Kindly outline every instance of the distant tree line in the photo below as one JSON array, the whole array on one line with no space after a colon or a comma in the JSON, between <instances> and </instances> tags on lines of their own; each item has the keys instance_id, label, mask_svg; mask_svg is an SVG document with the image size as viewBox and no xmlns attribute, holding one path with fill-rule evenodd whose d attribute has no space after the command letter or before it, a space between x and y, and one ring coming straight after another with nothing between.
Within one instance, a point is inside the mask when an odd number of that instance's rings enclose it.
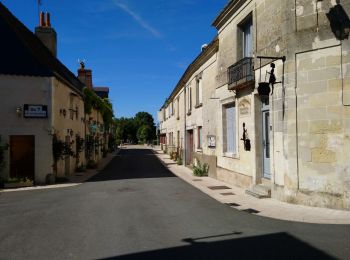
<instances>
[{"instance_id":1,"label":"distant tree line","mask_svg":"<svg viewBox=\"0 0 350 260\"><path fill-rule=\"evenodd\" d=\"M126 142L135 143L150 143L156 139L156 128L154 122L153 116L146 112L138 112L134 117L128 118L123 117L115 119L116 132L116 136L117 142L121 142L126 143Z\"/></svg>"}]
</instances>

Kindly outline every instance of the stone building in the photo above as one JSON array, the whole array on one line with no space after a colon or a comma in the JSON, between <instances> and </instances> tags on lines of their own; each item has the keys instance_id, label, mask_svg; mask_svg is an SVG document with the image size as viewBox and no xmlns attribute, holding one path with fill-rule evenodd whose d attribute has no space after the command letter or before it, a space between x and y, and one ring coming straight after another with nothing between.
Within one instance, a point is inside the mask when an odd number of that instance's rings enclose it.
<instances>
[{"instance_id":1,"label":"stone building","mask_svg":"<svg viewBox=\"0 0 350 260\"><path fill-rule=\"evenodd\" d=\"M46 183L48 175L59 177L67 177L74 173L77 167L86 164L85 156L86 136L91 132L91 121L86 118L84 101L85 97L83 91L86 85L57 59L57 34L52 27L49 14L40 13L40 23L34 34L14 16L10 12L5 6L0 3L0 29L2 36L0 43L1 48L0 71L0 96L2 100L0 106L0 134L2 142L9 144L9 149L5 151L5 159L6 165L0 174L1 179L16 178L26 178L32 180L37 184ZM99 140L99 147L93 158L97 163L102 156L102 148L106 146L106 138L104 138L104 121L100 112L94 110L91 116L98 133L102 136Z\"/></svg>"},{"instance_id":2,"label":"stone building","mask_svg":"<svg viewBox=\"0 0 350 260\"><path fill-rule=\"evenodd\" d=\"M350 23L350 1L312 0L255 0L249 1L231 0L214 20L213 25L217 30L217 49L215 53L215 60L208 71L203 71L201 112L190 116L185 114L184 122L198 122L199 128L194 128L194 135L201 135L201 144L186 144L187 151L195 150L194 157L210 165L210 176L241 187L245 188L249 194L259 197L271 196L283 201L331 208L350 209L350 116L350 43L349 39ZM175 99L174 93L183 92L185 101L191 96L185 90L189 85L183 76L158 114L167 116L161 118L161 134L166 134L167 145L171 144L168 139L179 127L182 139L188 140L192 134L188 130L189 124L167 118L169 106ZM188 78L198 78L198 71L190 71L192 63L185 73ZM191 164L190 160L185 160L187 164ZM205 48L200 56L206 53ZM199 151L196 147L203 147Z\"/></svg>"}]
</instances>

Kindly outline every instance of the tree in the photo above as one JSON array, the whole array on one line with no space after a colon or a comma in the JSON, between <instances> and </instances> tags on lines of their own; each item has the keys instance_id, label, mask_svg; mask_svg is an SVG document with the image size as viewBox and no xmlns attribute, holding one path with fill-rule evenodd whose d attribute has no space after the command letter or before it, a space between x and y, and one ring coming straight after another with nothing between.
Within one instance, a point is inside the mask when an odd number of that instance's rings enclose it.
<instances>
[{"instance_id":1,"label":"tree","mask_svg":"<svg viewBox=\"0 0 350 260\"><path fill-rule=\"evenodd\" d=\"M138 129L137 133L137 137L139 141L139 142L144 143L152 140L152 128L148 125L143 125L139 128Z\"/></svg>"},{"instance_id":2,"label":"tree","mask_svg":"<svg viewBox=\"0 0 350 260\"><path fill-rule=\"evenodd\" d=\"M138 112L135 117L127 118L124 117L116 119L115 120L116 133L117 139L123 142L129 141L135 143L138 141L142 142L151 141L156 138L156 132L155 134L156 129L154 124L154 120L151 114L144 112Z\"/></svg>"}]
</instances>

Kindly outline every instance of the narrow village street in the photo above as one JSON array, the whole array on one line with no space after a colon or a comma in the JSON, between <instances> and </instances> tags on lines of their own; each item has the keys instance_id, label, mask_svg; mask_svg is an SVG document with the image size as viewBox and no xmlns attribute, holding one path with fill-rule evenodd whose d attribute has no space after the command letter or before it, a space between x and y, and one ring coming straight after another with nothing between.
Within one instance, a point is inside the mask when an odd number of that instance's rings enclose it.
<instances>
[{"instance_id":1,"label":"narrow village street","mask_svg":"<svg viewBox=\"0 0 350 260\"><path fill-rule=\"evenodd\" d=\"M340 225L325 225L307 224L275 220L258 216L240 211L218 202L176 177L157 159L152 150L132 146L123 150L99 173L87 182L74 187L0 193L0 259L170 259L249 259L254 257L258 259L326 259L332 258L350 259L350 226Z\"/></svg>"}]
</instances>

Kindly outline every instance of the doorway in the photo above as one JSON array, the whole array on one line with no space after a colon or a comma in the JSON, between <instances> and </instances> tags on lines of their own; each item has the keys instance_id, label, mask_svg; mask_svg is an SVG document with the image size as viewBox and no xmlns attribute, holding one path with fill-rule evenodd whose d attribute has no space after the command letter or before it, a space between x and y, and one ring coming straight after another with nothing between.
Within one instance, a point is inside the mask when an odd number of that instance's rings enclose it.
<instances>
[{"instance_id":1,"label":"doorway","mask_svg":"<svg viewBox=\"0 0 350 260\"><path fill-rule=\"evenodd\" d=\"M262 142L263 152L263 178L270 179L271 179L270 166L270 120L269 99L268 97L262 101L262 138L263 144Z\"/></svg>"},{"instance_id":2,"label":"doorway","mask_svg":"<svg viewBox=\"0 0 350 260\"><path fill-rule=\"evenodd\" d=\"M10 136L10 178L27 178L34 181L35 173L35 137L31 135L25 135L21 136Z\"/></svg>"},{"instance_id":3,"label":"doorway","mask_svg":"<svg viewBox=\"0 0 350 260\"><path fill-rule=\"evenodd\" d=\"M188 130L187 133L187 154L186 163L187 165L191 165L193 162L193 130Z\"/></svg>"}]
</instances>

